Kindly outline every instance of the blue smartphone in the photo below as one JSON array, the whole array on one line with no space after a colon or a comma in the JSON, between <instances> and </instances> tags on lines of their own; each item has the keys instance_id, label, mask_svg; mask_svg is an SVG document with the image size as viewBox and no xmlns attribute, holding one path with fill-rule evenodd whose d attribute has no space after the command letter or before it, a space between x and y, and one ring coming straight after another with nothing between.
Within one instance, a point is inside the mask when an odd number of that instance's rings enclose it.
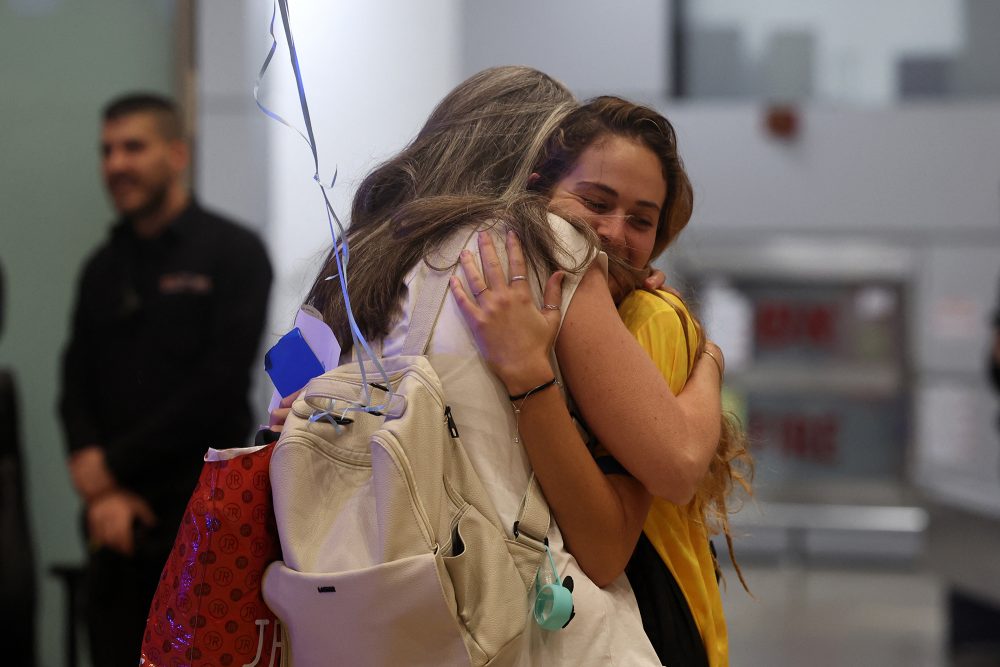
<instances>
[{"instance_id":1,"label":"blue smartphone","mask_svg":"<svg viewBox=\"0 0 1000 667\"><path fill-rule=\"evenodd\" d=\"M283 336L264 356L264 366L279 394L285 397L304 387L311 379L324 373L324 368L306 341L298 326Z\"/></svg>"}]
</instances>

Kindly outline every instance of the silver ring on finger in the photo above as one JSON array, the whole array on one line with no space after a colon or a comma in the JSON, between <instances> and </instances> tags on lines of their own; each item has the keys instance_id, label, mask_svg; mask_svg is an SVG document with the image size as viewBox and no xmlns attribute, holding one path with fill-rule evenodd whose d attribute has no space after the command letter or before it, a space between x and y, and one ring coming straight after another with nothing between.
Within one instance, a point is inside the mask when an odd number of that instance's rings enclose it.
<instances>
[{"instance_id":1,"label":"silver ring on finger","mask_svg":"<svg viewBox=\"0 0 1000 667\"><path fill-rule=\"evenodd\" d=\"M527 276L523 275L513 275L515 276L511 276L510 281L512 283L516 281L527 280Z\"/></svg>"},{"instance_id":2,"label":"silver ring on finger","mask_svg":"<svg viewBox=\"0 0 1000 667\"><path fill-rule=\"evenodd\" d=\"M558 305L554 304L543 304L543 308L547 310L551 310L558 311L562 308Z\"/></svg>"},{"instance_id":3,"label":"silver ring on finger","mask_svg":"<svg viewBox=\"0 0 1000 667\"><path fill-rule=\"evenodd\" d=\"M489 289L489 285L485 286L481 289L475 292L474 293L474 297L478 297L479 296Z\"/></svg>"}]
</instances>

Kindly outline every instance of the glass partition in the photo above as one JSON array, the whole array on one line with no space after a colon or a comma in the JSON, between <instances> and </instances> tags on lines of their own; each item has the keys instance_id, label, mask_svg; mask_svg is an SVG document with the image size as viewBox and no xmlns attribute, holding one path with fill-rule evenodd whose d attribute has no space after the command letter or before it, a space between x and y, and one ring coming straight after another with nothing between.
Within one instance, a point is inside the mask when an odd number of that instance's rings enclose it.
<instances>
[{"instance_id":1,"label":"glass partition","mask_svg":"<svg viewBox=\"0 0 1000 667\"><path fill-rule=\"evenodd\" d=\"M835 0L747 2L740 0L675 0L675 91L678 96L699 99L750 98L782 103L813 101L835 104L889 106L902 100L1000 97L1000 4L989 0L878 0Z\"/></svg>"}]
</instances>

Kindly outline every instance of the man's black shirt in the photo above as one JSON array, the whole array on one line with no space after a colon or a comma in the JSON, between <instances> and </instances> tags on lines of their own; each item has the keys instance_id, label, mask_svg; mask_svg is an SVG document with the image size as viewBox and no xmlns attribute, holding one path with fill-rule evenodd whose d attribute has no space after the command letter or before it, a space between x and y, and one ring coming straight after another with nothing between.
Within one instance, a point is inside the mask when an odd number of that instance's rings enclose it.
<instances>
[{"instance_id":1,"label":"man's black shirt","mask_svg":"<svg viewBox=\"0 0 1000 667\"><path fill-rule=\"evenodd\" d=\"M97 444L104 449L107 464L118 483L144 497L161 519L170 522L179 519L200 470L202 456L207 447L225 448L244 445L252 425L246 397L265 318L272 271L262 244L250 231L192 204L155 239L140 239L126 220L114 225L109 238L87 262L81 278L69 345L65 353L60 410L70 450Z\"/></svg>"},{"instance_id":2,"label":"man's black shirt","mask_svg":"<svg viewBox=\"0 0 1000 667\"><path fill-rule=\"evenodd\" d=\"M1000 362L993 353L988 363L989 374L995 389L1000 393ZM994 345L996 344L995 340L1000 338L1000 303L993 315L993 327ZM997 424L1000 425L1000 420Z\"/></svg>"}]
</instances>

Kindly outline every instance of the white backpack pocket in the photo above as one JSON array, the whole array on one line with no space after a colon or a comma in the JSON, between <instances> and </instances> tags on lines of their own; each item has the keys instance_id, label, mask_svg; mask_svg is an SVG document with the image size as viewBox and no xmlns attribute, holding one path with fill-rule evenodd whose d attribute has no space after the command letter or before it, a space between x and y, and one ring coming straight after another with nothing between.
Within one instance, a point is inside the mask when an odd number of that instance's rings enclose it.
<instances>
[{"instance_id":1,"label":"white backpack pocket","mask_svg":"<svg viewBox=\"0 0 1000 667\"><path fill-rule=\"evenodd\" d=\"M283 622L287 633L290 663L298 667L379 667L388 665L435 666L470 665L470 658L451 610L455 602L446 600L435 555L428 553L353 571L334 574L300 572L287 568L281 560L268 567L262 585L264 600Z\"/></svg>"}]
</instances>

